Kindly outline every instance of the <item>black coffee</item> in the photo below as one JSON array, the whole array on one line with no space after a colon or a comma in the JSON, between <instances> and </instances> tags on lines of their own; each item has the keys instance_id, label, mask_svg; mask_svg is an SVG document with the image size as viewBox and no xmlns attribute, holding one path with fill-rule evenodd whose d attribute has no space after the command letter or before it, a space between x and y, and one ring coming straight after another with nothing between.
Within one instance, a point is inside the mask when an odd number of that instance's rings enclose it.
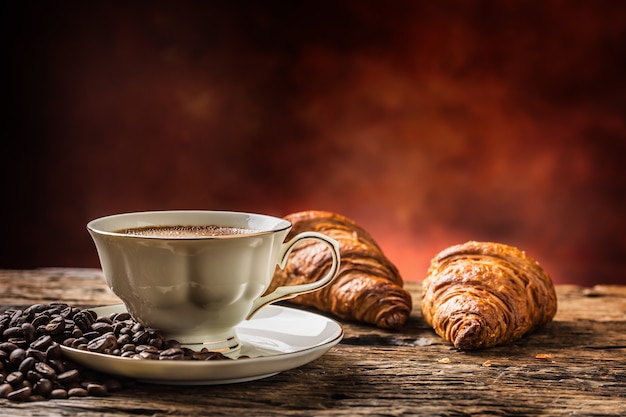
<instances>
[{"instance_id":1,"label":"black coffee","mask_svg":"<svg viewBox=\"0 0 626 417\"><path fill-rule=\"evenodd\" d=\"M259 232L258 230L226 226L208 225L161 225L157 226L151 226L132 228L117 230L116 233L121 233L130 235L152 237L183 238L188 238L210 236L244 235Z\"/></svg>"}]
</instances>

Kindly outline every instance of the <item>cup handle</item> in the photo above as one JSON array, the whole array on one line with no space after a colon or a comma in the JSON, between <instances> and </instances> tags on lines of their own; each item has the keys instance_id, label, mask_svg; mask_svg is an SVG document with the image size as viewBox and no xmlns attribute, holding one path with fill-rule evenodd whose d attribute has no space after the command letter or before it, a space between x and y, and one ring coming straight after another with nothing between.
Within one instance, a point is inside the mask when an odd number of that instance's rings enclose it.
<instances>
[{"instance_id":1,"label":"cup handle","mask_svg":"<svg viewBox=\"0 0 626 417\"><path fill-rule=\"evenodd\" d=\"M297 244L306 240L315 240L320 241L329 247L332 258L332 264L327 274L321 279L311 283L305 284L278 287L272 292L255 300L249 313L246 319L250 319L261 307L276 301L292 298L298 295L316 290L330 283L336 276L339 268L340 258L340 252L339 245L337 241L323 234L315 232L302 232L283 244L280 250L278 266L283 269L287 262L289 255Z\"/></svg>"}]
</instances>

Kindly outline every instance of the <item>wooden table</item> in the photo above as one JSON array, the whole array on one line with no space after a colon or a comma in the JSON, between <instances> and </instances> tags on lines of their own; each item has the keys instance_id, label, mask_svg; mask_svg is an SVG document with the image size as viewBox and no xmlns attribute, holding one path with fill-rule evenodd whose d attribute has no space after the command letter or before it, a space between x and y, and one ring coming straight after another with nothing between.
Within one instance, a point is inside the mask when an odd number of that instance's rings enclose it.
<instances>
[{"instance_id":1,"label":"wooden table","mask_svg":"<svg viewBox=\"0 0 626 417\"><path fill-rule=\"evenodd\" d=\"M500 415L572 415L591 416L626 415L626 287L602 286L586 289L573 286L558 286L559 310L554 322L513 345L474 352L458 352L437 336L422 320L419 308L415 308L410 321L402 332L390 332L363 325L344 323L345 336L341 343L314 362L263 380L222 386L167 386L137 383L106 397L90 397L28 402L23 403L0 399L0 414L8 416L45 415L117 416L126 414L191 416L210 415L292 416L417 415L431 416ZM32 304L60 301L83 308L120 302L106 287L101 271L93 269L39 269L26 271L0 270L0 311L10 308L22 308ZM420 284L411 283L406 286L414 296L415 307L419 306Z\"/></svg>"}]
</instances>

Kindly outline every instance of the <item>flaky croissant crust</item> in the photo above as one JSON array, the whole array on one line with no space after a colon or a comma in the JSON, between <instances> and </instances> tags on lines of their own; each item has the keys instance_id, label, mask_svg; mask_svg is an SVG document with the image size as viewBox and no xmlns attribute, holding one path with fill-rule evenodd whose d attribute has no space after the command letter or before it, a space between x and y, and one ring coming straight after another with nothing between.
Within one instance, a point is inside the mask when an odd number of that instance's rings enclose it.
<instances>
[{"instance_id":1,"label":"flaky croissant crust","mask_svg":"<svg viewBox=\"0 0 626 417\"><path fill-rule=\"evenodd\" d=\"M539 264L517 248L499 243L471 241L442 250L431 262L427 277L424 281L421 307L423 316L439 335L459 349L472 349L489 347L509 343L520 338L525 334L551 321L557 310L557 299L552 281Z\"/></svg>"},{"instance_id":2,"label":"flaky croissant crust","mask_svg":"<svg viewBox=\"0 0 626 417\"><path fill-rule=\"evenodd\" d=\"M288 238L304 231L316 231L335 239L339 243L341 260L337 277L328 285L319 290L296 297L292 301L299 304L312 306L323 311L329 312L343 319L370 323L382 328L397 329L403 327L411 312L412 303L410 294L402 288L403 281L396 267L385 257L377 243L364 229L348 218L332 212L311 210L292 214L284 217L293 224ZM324 246L315 242L305 242L294 248L284 270L277 269L269 292L278 286L298 284L315 281L327 272L331 262L330 253Z\"/></svg>"}]
</instances>

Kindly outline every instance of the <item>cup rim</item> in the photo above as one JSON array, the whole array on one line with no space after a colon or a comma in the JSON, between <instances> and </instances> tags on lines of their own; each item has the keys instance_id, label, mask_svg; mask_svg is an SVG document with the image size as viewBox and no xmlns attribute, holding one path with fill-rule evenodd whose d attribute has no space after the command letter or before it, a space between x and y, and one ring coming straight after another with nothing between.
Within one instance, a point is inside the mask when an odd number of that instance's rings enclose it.
<instances>
[{"instance_id":1,"label":"cup rim","mask_svg":"<svg viewBox=\"0 0 626 417\"><path fill-rule=\"evenodd\" d=\"M288 220L278 217L264 214L238 211L218 210L154 210L150 211L124 212L95 218L87 223L87 228L89 232L101 235L120 237L132 239L173 240L179 241L188 240L238 239L276 233L290 229L293 225ZM273 228L266 230L260 230L252 233L225 235L173 237L161 236L135 235L118 232L114 230L109 230L101 224L124 218L128 219L137 218L153 217L167 215L206 215L209 214L218 216L236 216L270 220L277 223ZM163 225L164 221L152 223ZM117 230L125 228L125 226L116 227ZM129 226L127 227L143 227L142 226ZM145 226L151 225L148 221Z\"/></svg>"}]
</instances>

